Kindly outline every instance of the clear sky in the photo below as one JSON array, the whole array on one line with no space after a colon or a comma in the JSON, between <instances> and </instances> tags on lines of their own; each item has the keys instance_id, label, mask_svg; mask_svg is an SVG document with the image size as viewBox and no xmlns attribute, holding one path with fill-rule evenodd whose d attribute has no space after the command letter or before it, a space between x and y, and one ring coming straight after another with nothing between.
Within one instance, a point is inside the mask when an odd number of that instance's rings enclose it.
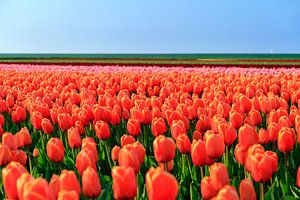
<instances>
[{"instance_id":1,"label":"clear sky","mask_svg":"<svg viewBox=\"0 0 300 200\"><path fill-rule=\"evenodd\" d=\"M272 53L300 53L300 0L180 0L0 0L0 53Z\"/></svg>"}]
</instances>

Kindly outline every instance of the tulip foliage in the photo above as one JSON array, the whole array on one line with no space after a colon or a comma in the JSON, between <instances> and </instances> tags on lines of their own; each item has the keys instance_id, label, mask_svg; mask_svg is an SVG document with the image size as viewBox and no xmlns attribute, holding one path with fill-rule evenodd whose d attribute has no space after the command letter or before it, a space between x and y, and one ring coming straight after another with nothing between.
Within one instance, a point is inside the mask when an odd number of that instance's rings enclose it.
<instances>
[{"instance_id":1,"label":"tulip foliage","mask_svg":"<svg viewBox=\"0 0 300 200\"><path fill-rule=\"evenodd\" d=\"M200 68L158 67L83 66L0 64L0 164L1 168L0 199L107 199L147 199L154 200L197 199L300 199L300 109L300 70L280 68L276 69L206 67Z\"/></svg>"}]
</instances>

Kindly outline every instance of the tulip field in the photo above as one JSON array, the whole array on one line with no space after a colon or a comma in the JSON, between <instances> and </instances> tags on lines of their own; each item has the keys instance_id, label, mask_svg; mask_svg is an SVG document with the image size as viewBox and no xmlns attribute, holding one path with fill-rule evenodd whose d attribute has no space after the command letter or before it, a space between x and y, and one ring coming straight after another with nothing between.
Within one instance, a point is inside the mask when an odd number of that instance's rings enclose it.
<instances>
[{"instance_id":1,"label":"tulip field","mask_svg":"<svg viewBox=\"0 0 300 200\"><path fill-rule=\"evenodd\" d=\"M0 64L0 165L1 169L0 186L0 199L28 200L43 199L49 200L104 199L172 200L203 199L225 200L286 199L300 199L300 68L285 67L273 68L222 66L198 67L162 67L98 65L20 64Z\"/></svg>"}]
</instances>

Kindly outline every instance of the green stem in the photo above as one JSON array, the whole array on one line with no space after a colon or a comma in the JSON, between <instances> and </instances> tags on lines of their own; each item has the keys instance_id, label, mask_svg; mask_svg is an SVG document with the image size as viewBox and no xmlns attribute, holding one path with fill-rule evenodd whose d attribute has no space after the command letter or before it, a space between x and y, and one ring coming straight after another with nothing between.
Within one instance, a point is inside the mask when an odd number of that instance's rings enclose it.
<instances>
[{"instance_id":1,"label":"green stem","mask_svg":"<svg viewBox=\"0 0 300 200\"><path fill-rule=\"evenodd\" d=\"M190 160L187 154L184 155L188 164L189 173L190 173L191 180L193 180L192 171L191 167Z\"/></svg>"},{"instance_id":2,"label":"green stem","mask_svg":"<svg viewBox=\"0 0 300 200\"><path fill-rule=\"evenodd\" d=\"M169 172L168 171L168 163L164 163L164 167L165 171Z\"/></svg>"},{"instance_id":3,"label":"green stem","mask_svg":"<svg viewBox=\"0 0 300 200\"><path fill-rule=\"evenodd\" d=\"M203 166L200 166L200 167L201 181L204 177L204 173Z\"/></svg>"},{"instance_id":4,"label":"green stem","mask_svg":"<svg viewBox=\"0 0 300 200\"><path fill-rule=\"evenodd\" d=\"M31 156L31 151L30 153L29 147L27 147L28 155L29 168L29 172L31 175L32 169Z\"/></svg>"},{"instance_id":5,"label":"green stem","mask_svg":"<svg viewBox=\"0 0 300 200\"><path fill-rule=\"evenodd\" d=\"M228 146L226 146L225 151L225 166L228 167Z\"/></svg>"},{"instance_id":6,"label":"green stem","mask_svg":"<svg viewBox=\"0 0 300 200\"><path fill-rule=\"evenodd\" d=\"M110 156L110 152L106 141L103 141L104 143L106 153L107 159L109 163L110 170L111 170L113 166Z\"/></svg>"},{"instance_id":7,"label":"green stem","mask_svg":"<svg viewBox=\"0 0 300 200\"><path fill-rule=\"evenodd\" d=\"M260 196L260 200L264 200L264 187L263 183L259 183Z\"/></svg>"}]
</instances>

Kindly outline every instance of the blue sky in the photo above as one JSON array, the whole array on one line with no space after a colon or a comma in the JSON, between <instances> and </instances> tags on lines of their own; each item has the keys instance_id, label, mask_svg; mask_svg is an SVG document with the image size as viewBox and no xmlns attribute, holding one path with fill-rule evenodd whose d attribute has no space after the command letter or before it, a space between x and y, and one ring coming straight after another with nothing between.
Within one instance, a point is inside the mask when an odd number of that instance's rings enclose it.
<instances>
[{"instance_id":1,"label":"blue sky","mask_svg":"<svg viewBox=\"0 0 300 200\"><path fill-rule=\"evenodd\" d=\"M0 0L0 53L271 53L300 53L300 0L295 0L284 1L280 0L217 0L102 0L23 0Z\"/></svg>"}]
</instances>

